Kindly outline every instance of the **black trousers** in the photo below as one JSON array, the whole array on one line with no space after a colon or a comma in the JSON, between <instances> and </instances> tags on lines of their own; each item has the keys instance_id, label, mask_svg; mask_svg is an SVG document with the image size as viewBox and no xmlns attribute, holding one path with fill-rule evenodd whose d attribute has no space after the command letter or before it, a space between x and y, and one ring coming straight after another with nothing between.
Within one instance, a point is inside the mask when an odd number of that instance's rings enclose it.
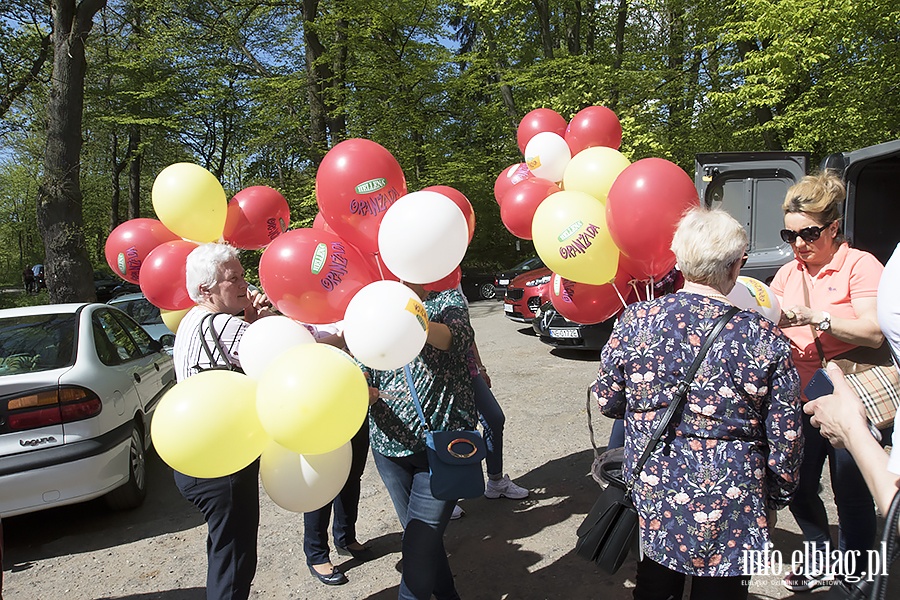
<instances>
[{"instance_id":1,"label":"black trousers","mask_svg":"<svg viewBox=\"0 0 900 600\"><path fill-rule=\"evenodd\" d=\"M361 488L361 478L364 472L369 450L369 426L367 418L351 440L352 456L350 471L346 482L336 498L330 503L315 511L304 513L304 549L309 566L330 562L328 538L328 528L333 509L334 518L333 527L334 543L339 546L344 547L358 541L356 537L356 525Z\"/></svg>"},{"instance_id":2,"label":"black trousers","mask_svg":"<svg viewBox=\"0 0 900 600\"><path fill-rule=\"evenodd\" d=\"M681 600L684 590L686 575L672 570L645 557L637 566L636 583L633 593L634 600ZM692 577L690 600L744 600L748 597L750 577L737 576L733 577Z\"/></svg>"},{"instance_id":3,"label":"black trousers","mask_svg":"<svg viewBox=\"0 0 900 600\"><path fill-rule=\"evenodd\" d=\"M257 565L257 537L259 522L259 460L230 476L209 479L194 478L175 471L175 482L184 497L195 505L203 514L208 526L207 549L208 561L207 584L207 600L247 600Z\"/></svg>"}]
</instances>

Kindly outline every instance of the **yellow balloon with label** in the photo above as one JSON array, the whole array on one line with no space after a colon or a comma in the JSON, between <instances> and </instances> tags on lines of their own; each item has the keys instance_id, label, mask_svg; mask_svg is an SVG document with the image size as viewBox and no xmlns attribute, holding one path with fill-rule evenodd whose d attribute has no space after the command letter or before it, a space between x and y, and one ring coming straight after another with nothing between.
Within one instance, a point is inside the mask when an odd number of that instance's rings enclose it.
<instances>
[{"instance_id":1,"label":"yellow balloon with label","mask_svg":"<svg viewBox=\"0 0 900 600\"><path fill-rule=\"evenodd\" d=\"M154 210L160 221L172 232L186 239L202 243L218 241L222 235L227 215L227 199L223 188L215 176L204 168L191 163L177 163L167 167L157 175L152 187L151 196Z\"/></svg>"},{"instance_id":2,"label":"yellow balloon with label","mask_svg":"<svg viewBox=\"0 0 900 600\"><path fill-rule=\"evenodd\" d=\"M277 443L299 454L321 454L335 450L350 440L360 428L368 412L368 384L359 366L349 355L330 345L319 343L296 346L285 351L272 361L259 378L257 390L257 412L264 428Z\"/></svg>"},{"instance_id":3,"label":"yellow balloon with label","mask_svg":"<svg viewBox=\"0 0 900 600\"><path fill-rule=\"evenodd\" d=\"M174 310L160 309L160 314L164 324L173 333L177 333L178 328L183 318L193 307L179 310Z\"/></svg>"},{"instance_id":4,"label":"yellow balloon with label","mask_svg":"<svg viewBox=\"0 0 900 600\"><path fill-rule=\"evenodd\" d=\"M781 316L780 302L767 285L759 280L746 276L739 276L733 289L728 295L728 299L738 307L755 311L777 324Z\"/></svg>"},{"instance_id":5,"label":"yellow balloon with label","mask_svg":"<svg viewBox=\"0 0 900 600\"><path fill-rule=\"evenodd\" d=\"M615 277L618 267L619 251L610 235L606 224L605 207L599 200L584 192L566 190L551 195L542 202L536 210L532 226L533 241L537 252L547 267L564 278L577 282L595 285L601 285L609 282Z\"/></svg>"}]
</instances>

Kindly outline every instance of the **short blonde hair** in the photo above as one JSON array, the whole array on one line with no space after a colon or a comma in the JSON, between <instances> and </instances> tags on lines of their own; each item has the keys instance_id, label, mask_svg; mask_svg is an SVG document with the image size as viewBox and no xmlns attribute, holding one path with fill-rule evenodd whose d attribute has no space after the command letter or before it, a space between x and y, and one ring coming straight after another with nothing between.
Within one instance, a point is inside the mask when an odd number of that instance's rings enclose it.
<instances>
[{"instance_id":1,"label":"short blonde hair","mask_svg":"<svg viewBox=\"0 0 900 600\"><path fill-rule=\"evenodd\" d=\"M794 185L789 188L782 206L784 213L805 213L822 226L827 225L841 218L842 208L846 195L846 189L842 180L833 171L827 170L815 175L807 175Z\"/></svg>"},{"instance_id":2,"label":"short blonde hair","mask_svg":"<svg viewBox=\"0 0 900 600\"><path fill-rule=\"evenodd\" d=\"M736 261L741 260L748 244L748 238L745 228L724 210L711 210L704 208L694 208L687 212L677 226L671 246L680 269L688 281L708 285L717 289L723 289L734 283L731 279L731 269Z\"/></svg>"},{"instance_id":3,"label":"short blonde hair","mask_svg":"<svg viewBox=\"0 0 900 600\"><path fill-rule=\"evenodd\" d=\"M219 273L221 266L233 259L238 259L239 255L238 249L230 245L221 243L207 243L199 246L190 252L187 258L185 267L186 275L186 286L189 296L195 303L199 303L202 298L200 287L210 288L218 283Z\"/></svg>"}]
</instances>

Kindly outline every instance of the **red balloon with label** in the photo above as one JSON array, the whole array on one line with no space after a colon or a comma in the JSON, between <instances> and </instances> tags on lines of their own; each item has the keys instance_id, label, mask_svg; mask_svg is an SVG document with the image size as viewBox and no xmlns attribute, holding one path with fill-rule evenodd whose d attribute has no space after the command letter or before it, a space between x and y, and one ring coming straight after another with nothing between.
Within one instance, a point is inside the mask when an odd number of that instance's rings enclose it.
<instances>
[{"instance_id":1,"label":"red balloon with label","mask_svg":"<svg viewBox=\"0 0 900 600\"><path fill-rule=\"evenodd\" d=\"M520 150L524 155L527 144L536 134L544 132L551 132L563 137L568 124L562 116L554 110L545 108L540 108L531 111L524 116L517 129L517 142Z\"/></svg>"},{"instance_id":2,"label":"red balloon with label","mask_svg":"<svg viewBox=\"0 0 900 600\"><path fill-rule=\"evenodd\" d=\"M275 239L263 252L259 265L259 273L261 285L268 297L281 313L293 319L312 324L332 323L343 319L345 309L354 295L366 285L375 281L363 256L350 244L334 234L309 228L302 228L289 231Z\"/></svg>"},{"instance_id":3,"label":"red balloon with label","mask_svg":"<svg viewBox=\"0 0 900 600\"><path fill-rule=\"evenodd\" d=\"M422 191L431 191L442 194L452 200L460 209L465 217L468 229L468 242L471 242L473 237L476 223L474 210L470 202L464 194L452 187L443 185L425 187Z\"/></svg>"},{"instance_id":4,"label":"red balloon with label","mask_svg":"<svg viewBox=\"0 0 900 600\"><path fill-rule=\"evenodd\" d=\"M495 181L494 190L494 195L498 205L501 204L504 196L511 188L526 179L535 177L526 163L522 162L508 167L502 171Z\"/></svg>"},{"instance_id":5,"label":"red balloon with label","mask_svg":"<svg viewBox=\"0 0 900 600\"><path fill-rule=\"evenodd\" d=\"M564 137L571 151L573 156L589 147L602 146L619 149L622 138L622 129L619 119L612 110L603 106L590 106L580 111L572 118L567 127Z\"/></svg>"},{"instance_id":6,"label":"red balloon with label","mask_svg":"<svg viewBox=\"0 0 900 600\"><path fill-rule=\"evenodd\" d=\"M673 236L678 223L686 211L699 205L699 198L692 179L680 167L669 161L657 158L646 158L631 164L618 175L610 189L606 205L606 218L611 237L622 253L626 254L632 263L639 265L648 276L660 277L669 272L674 264L674 256L670 249Z\"/></svg>"},{"instance_id":7,"label":"red balloon with label","mask_svg":"<svg viewBox=\"0 0 900 600\"><path fill-rule=\"evenodd\" d=\"M140 277L140 287L145 296L153 305L166 310L182 310L193 306L194 302L189 296L186 288L185 267L187 257L199 244L182 240L177 240L163 243L149 253L141 268Z\"/></svg>"},{"instance_id":8,"label":"red balloon with label","mask_svg":"<svg viewBox=\"0 0 900 600\"><path fill-rule=\"evenodd\" d=\"M181 239L156 219L142 218L136 218L125 222L116 227L107 238L105 245L105 255L107 263L114 273L126 281L139 284L139 277L141 266L149 253L162 243Z\"/></svg>"},{"instance_id":9,"label":"red balloon with label","mask_svg":"<svg viewBox=\"0 0 900 600\"><path fill-rule=\"evenodd\" d=\"M550 291L551 301L554 307L564 317L572 321L583 324L593 324L603 322L616 314L624 308L630 291L628 282L632 276L620 269L613 281L602 285L594 285L571 281L554 273L551 282Z\"/></svg>"},{"instance_id":10,"label":"red balloon with label","mask_svg":"<svg viewBox=\"0 0 900 600\"><path fill-rule=\"evenodd\" d=\"M237 193L228 204L226 220L223 233L224 239L235 247L253 250L263 248L288 229L290 222L290 210L286 199L276 190L267 186L253 186L244 189Z\"/></svg>"},{"instance_id":11,"label":"red balloon with label","mask_svg":"<svg viewBox=\"0 0 900 600\"><path fill-rule=\"evenodd\" d=\"M535 177L523 181L511 188L503 198L500 207L501 220L506 228L517 237L528 240L532 240L532 225L536 209L548 196L561 190L555 183L545 179Z\"/></svg>"},{"instance_id":12,"label":"red balloon with label","mask_svg":"<svg viewBox=\"0 0 900 600\"><path fill-rule=\"evenodd\" d=\"M378 252L378 227L386 211L396 200L407 193L405 177L399 164L387 149L369 140L354 138L339 143L326 153L316 173L316 196L319 208L326 221L337 234L363 252Z\"/></svg>"},{"instance_id":13,"label":"red balloon with label","mask_svg":"<svg viewBox=\"0 0 900 600\"><path fill-rule=\"evenodd\" d=\"M422 287L429 291L436 291L438 292L455 288L460 285L462 273L461 271L461 267L458 267L445 277L438 281L426 284Z\"/></svg>"}]
</instances>

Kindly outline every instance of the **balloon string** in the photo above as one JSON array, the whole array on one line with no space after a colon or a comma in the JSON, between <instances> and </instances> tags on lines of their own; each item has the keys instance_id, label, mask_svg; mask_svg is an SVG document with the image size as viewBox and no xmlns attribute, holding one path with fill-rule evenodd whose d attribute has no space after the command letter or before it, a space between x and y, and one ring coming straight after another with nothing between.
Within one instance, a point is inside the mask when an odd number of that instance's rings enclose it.
<instances>
[{"instance_id":1,"label":"balloon string","mask_svg":"<svg viewBox=\"0 0 900 600\"><path fill-rule=\"evenodd\" d=\"M625 299L622 295L617 286L613 282L612 286L616 293L622 303L623 307L627 307L627 303Z\"/></svg>"},{"instance_id":2,"label":"balloon string","mask_svg":"<svg viewBox=\"0 0 900 600\"><path fill-rule=\"evenodd\" d=\"M651 276L648 282L648 296L651 300L656 298L655 297L655 293L654 280L653 276Z\"/></svg>"},{"instance_id":3,"label":"balloon string","mask_svg":"<svg viewBox=\"0 0 900 600\"><path fill-rule=\"evenodd\" d=\"M378 267L379 274L381 278L381 280L385 280L385 277L382 268L381 263L378 252L375 252L374 255L377 267Z\"/></svg>"},{"instance_id":4,"label":"balloon string","mask_svg":"<svg viewBox=\"0 0 900 600\"><path fill-rule=\"evenodd\" d=\"M640 299L640 295L639 291L637 287L638 280L633 279L629 281L629 284L632 288L636 296Z\"/></svg>"}]
</instances>

